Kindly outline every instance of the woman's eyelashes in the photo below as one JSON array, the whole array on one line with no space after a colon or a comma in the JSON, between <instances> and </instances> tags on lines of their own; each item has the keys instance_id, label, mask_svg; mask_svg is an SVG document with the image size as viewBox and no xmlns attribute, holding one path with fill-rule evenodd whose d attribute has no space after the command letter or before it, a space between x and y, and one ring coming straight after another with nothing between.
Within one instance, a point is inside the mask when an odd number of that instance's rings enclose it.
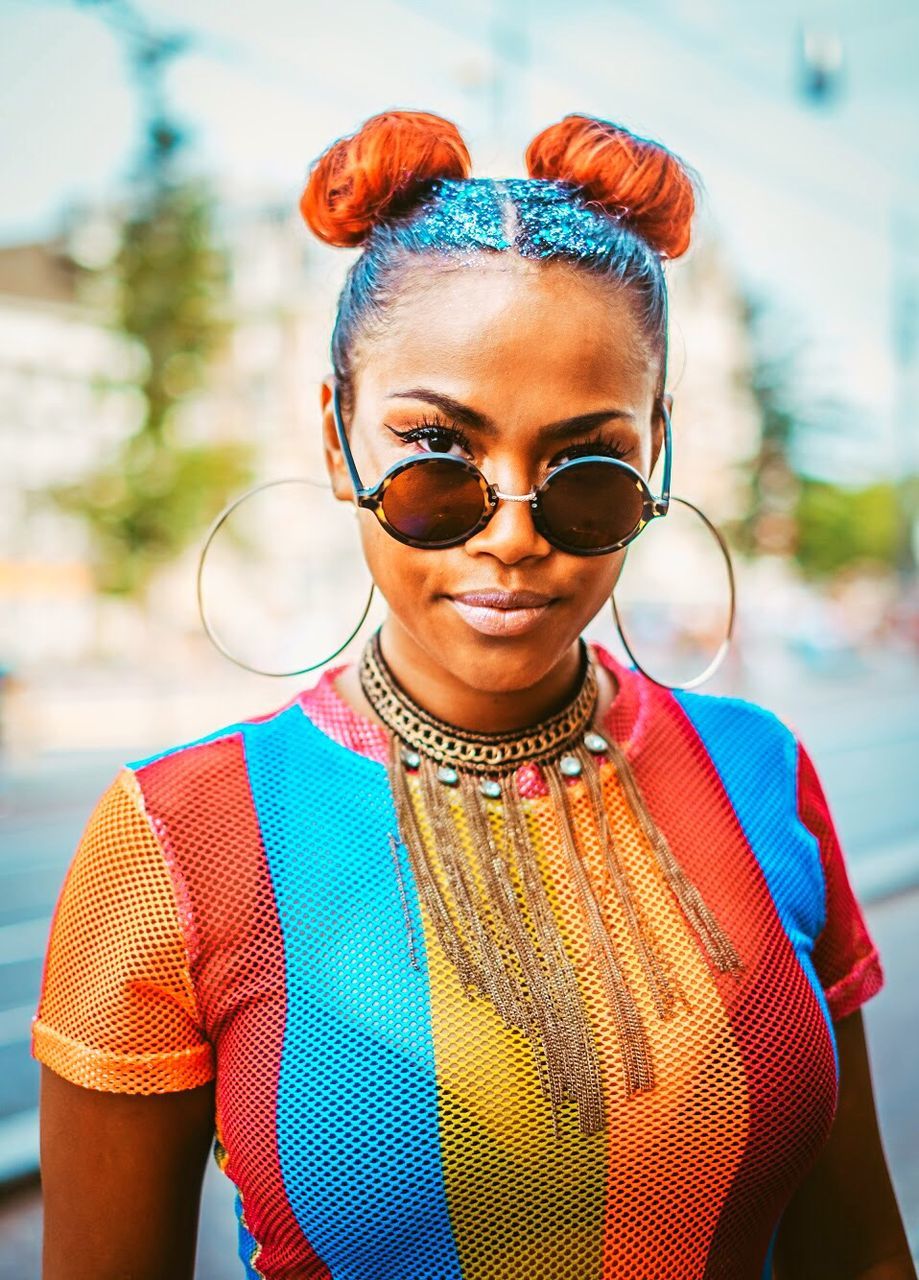
<instances>
[{"instance_id":1,"label":"woman's eyelashes","mask_svg":"<svg viewBox=\"0 0 919 1280\"><path fill-rule=\"evenodd\" d=\"M401 431L387 424L388 430L399 439L406 443L424 440L431 445L429 452L446 453L453 444L457 444L469 454L473 451L468 435L457 425L434 420L423 419L417 426Z\"/></svg>"},{"instance_id":2,"label":"woman's eyelashes","mask_svg":"<svg viewBox=\"0 0 919 1280\"><path fill-rule=\"evenodd\" d=\"M474 453L468 434L459 425L433 420L424 420L416 426L405 430L399 430L386 423L387 429L401 441L407 443L426 441L430 447L426 452L447 454L455 444L468 454ZM622 459L628 457L631 450L619 442L607 439L601 435L597 434L580 441L569 443L551 459L551 465L557 465L566 458L589 455L599 455Z\"/></svg>"},{"instance_id":3,"label":"woman's eyelashes","mask_svg":"<svg viewBox=\"0 0 919 1280\"><path fill-rule=\"evenodd\" d=\"M582 441L569 444L553 461L559 458L596 454L621 459L627 458L632 450L618 442L608 440L599 435Z\"/></svg>"}]
</instances>

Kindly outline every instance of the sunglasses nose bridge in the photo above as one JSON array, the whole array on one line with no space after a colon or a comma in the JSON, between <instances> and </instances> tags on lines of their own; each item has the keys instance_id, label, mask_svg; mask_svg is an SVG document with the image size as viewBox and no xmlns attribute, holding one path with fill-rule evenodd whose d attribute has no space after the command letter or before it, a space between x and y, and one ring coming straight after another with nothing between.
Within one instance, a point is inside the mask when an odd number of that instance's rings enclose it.
<instances>
[{"instance_id":1,"label":"sunglasses nose bridge","mask_svg":"<svg viewBox=\"0 0 919 1280\"><path fill-rule=\"evenodd\" d=\"M534 506L539 493L536 489L520 494L506 493L495 484L486 482L488 510L477 532L472 536L478 540L485 539L490 543L494 542L493 550L503 556L528 554L532 549L532 541L535 537L540 543L544 544L544 535L539 528L538 519L534 526L535 513ZM507 512L503 520L500 515L500 509L504 501L519 504L526 504L531 508L529 518L524 515L522 523Z\"/></svg>"},{"instance_id":2,"label":"sunglasses nose bridge","mask_svg":"<svg viewBox=\"0 0 919 1280\"><path fill-rule=\"evenodd\" d=\"M495 499L499 499L511 501L532 501L536 496L536 491L532 490L525 494L518 495L505 493L499 490L494 486L490 486L492 494Z\"/></svg>"}]
</instances>

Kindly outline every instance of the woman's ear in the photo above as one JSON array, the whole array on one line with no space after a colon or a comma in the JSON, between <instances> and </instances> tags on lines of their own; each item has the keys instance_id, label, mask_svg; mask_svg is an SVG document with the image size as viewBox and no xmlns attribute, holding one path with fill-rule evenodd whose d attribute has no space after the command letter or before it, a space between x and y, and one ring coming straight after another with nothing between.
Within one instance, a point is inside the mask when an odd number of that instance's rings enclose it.
<instances>
[{"instance_id":1,"label":"woman's ear","mask_svg":"<svg viewBox=\"0 0 919 1280\"><path fill-rule=\"evenodd\" d=\"M355 503L354 492L336 428L333 401L335 379L333 374L329 374L323 380L320 386L320 403L322 418L323 453L334 496L341 501Z\"/></svg>"}]
</instances>

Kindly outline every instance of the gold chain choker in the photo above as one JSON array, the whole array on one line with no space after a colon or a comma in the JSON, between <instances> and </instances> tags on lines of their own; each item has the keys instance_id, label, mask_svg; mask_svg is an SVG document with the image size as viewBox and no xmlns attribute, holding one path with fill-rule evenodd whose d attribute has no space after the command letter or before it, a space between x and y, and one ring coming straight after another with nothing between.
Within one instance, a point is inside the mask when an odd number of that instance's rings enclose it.
<instances>
[{"instance_id":1,"label":"gold chain choker","mask_svg":"<svg viewBox=\"0 0 919 1280\"><path fill-rule=\"evenodd\" d=\"M455 783L452 773L461 768L482 775L511 773L524 763L540 763L551 760L584 735L592 723L598 698L598 684L586 643L580 638L579 688L569 703L531 731L512 730L486 734L463 730L436 717L419 706L398 683L383 657L378 629L371 637L364 651L359 674L365 694L384 723L399 737L406 748L403 759L411 768L419 767L414 755L422 753L444 766L442 783ZM594 752L605 750L607 743L599 734L590 733Z\"/></svg>"}]
</instances>

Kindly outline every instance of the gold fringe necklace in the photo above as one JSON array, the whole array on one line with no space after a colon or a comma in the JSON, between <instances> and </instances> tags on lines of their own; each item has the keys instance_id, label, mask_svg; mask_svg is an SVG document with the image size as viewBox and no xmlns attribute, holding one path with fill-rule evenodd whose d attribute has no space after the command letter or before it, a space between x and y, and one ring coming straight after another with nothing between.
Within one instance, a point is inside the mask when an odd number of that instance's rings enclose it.
<instances>
[{"instance_id":1,"label":"gold fringe necklace","mask_svg":"<svg viewBox=\"0 0 919 1280\"><path fill-rule=\"evenodd\" d=\"M424 711L402 688L383 657L378 627L364 647L358 673L366 697L391 733L387 765L402 842L420 894L444 950L468 993L488 996L506 1024L521 1030L529 1041L543 1093L551 1103L555 1125L563 1102L576 1101L581 1132L590 1134L605 1128L598 1052L572 960L565 947L540 871L515 773L522 764L538 764L554 804L565 858L618 1034L627 1096L655 1087L647 1037L578 846L569 778L584 779L607 873L620 898L639 960L659 1017L668 1017L676 1001L666 963L659 953L619 858L603 798L600 761L611 760L660 868L703 947L720 972L742 968L732 944L677 861L643 801L629 764L618 746L593 726L599 687L588 646L581 636L578 690L563 708L532 730L482 734L461 729ZM416 959L410 921L400 876L412 963ZM393 836L392 855L399 875L399 859Z\"/></svg>"}]
</instances>

